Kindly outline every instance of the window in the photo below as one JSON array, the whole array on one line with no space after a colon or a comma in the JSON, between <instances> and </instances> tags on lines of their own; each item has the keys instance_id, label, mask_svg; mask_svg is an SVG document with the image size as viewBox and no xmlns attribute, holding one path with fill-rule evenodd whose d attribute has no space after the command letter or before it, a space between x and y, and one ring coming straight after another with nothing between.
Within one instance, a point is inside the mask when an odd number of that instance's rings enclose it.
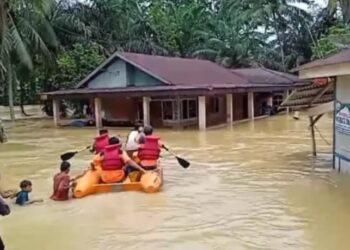
<instances>
[{"instance_id":1,"label":"window","mask_svg":"<svg viewBox=\"0 0 350 250\"><path fill-rule=\"evenodd\" d=\"M188 109L188 100L182 100L182 119L187 119L189 118Z\"/></svg>"},{"instance_id":2,"label":"window","mask_svg":"<svg viewBox=\"0 0 350 250\"><path fill-rule=\"evenodd\" d=\"M162 116L163 120L173 120L173 108L174 110L173 103L175 102L171 101L163 101L162 104Z\"/></svg>"},{"instance_id":3,"label":"window","mask_svg":"<svg viewBox=\"0 0 350 250\"><path fill-rule=\"evenodd\" d=\"M194 118L198 117L197 116L197 101L194 99L184 99L186 100L182 100L182 119L184 120Z\"/></svg>"},{"instance_id":4,"label":"window","mask_svg":"<svg viewBox=\"0 0 350 250\"><path fill-rule=\"evenodd\" d=\"M197 100L195 99L182 99L180 103L178 103L182 106L180 108L181 116L181 120L187 120L197 118ZM176 120L177 114L177 106L175 102L176 101L169 100L166 100L162 101L162 116L163 120L168 120L168 121L172 120L172 121Z\"/></svg>"},{"instance_id":5,"label":"window","mask_svg":"<svg viewBox=\"0 0 350 250\"><path fill-rule=\"evenodd\" d=\"M195 100L189 100L188 103L189 118L196 118L197 116L197 101Z\"/></svg>"}]
</instances>

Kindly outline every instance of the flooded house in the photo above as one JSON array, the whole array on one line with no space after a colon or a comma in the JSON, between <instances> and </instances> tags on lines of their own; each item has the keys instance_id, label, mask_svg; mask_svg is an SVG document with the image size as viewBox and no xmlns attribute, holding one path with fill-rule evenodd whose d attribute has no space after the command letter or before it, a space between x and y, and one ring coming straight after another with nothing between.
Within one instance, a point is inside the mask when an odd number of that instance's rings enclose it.
<instances>
[{"instance_id":1,"label":"flooded house","mask_svg":"<svg viewBox=\"0 0 350 250\"><path fill-rule=\"evenodd\" d=\"M204 130L209 127L227 123L231 124L238 121L253 120L266 114L264 107L279 106L298 79L295 75L278 72L263 68L227 69L207 60L189 59L141 54L117 52L109 58L81 81L74 89L60 90L41 94L41 100L52 100L53 104L54 121L57 126L60 124L59 109L60 102L64 100L84 100L90 103L93 111L97 127L108 125L125 126L133 125L137 121L141 121L145 124L150 124L155 127L170 127L174 128L195 127Z\"/></svg>"},{"instance_id":2,"label":"flooded house","mask_svg":"<svg viewBox=\"0 0 350 250\"><path fill-rule=\"evenodd\" d=\"M316 157L315 124L325 113L333 113L333 167L340 172L350 173L350 49L347 49L323 59L317 60L303 65L295 70L299 72L299 79L312 79L314 83L295 89L281 106L283 107L297 107L305 108L309 117L310 123L312 142L312 147L313 153Z\"/></svg>"}]
</instances>

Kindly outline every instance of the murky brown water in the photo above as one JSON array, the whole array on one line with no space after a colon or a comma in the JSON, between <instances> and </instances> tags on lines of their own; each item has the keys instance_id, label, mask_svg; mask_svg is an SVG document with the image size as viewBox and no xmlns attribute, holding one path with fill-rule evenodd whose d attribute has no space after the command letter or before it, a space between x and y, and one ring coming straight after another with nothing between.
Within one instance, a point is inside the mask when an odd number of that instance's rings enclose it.
<instances>
[{"instance_id":1,"label":"murky brown water","mask_svg":"<svg viewBox=\"0 0 350 250\"><path fill-rule=\"evenodd\" d=\"M49 201L53 174L57 172L60 153L88 145L95 132L91 129L53 129L50 121L23 121L12 125L8 123L10 142L0 146L0 170L6 187L17 186L21 179L28 178L34 182L32 197L45 198L45 204L22 207L12 206L12 215L0 219L0 230L9 250L59 250L158 249L315 249L319 250L340 249L349 249L350 217L350 177L331 171L331 154L321 154L317 160L312 159L307 119L295 121L287 115L226 128L204 132L190 131L160 131L162 138L180 155L190 160L193 166L186 170L179 167L173 159L164 153L165 181L164 191L156 194L132 193L115 193L92 196L83 199L60 203ZM74 175L86 168L91 157L88 153L82 153L72 161ZM319 128L327 139L331 140L331 118L325 117L320 121ZM319 151L330 153L332 148L319 139ZM112 130L117 134L125 136L128 131Z\"/></svg>"}]
</instances>

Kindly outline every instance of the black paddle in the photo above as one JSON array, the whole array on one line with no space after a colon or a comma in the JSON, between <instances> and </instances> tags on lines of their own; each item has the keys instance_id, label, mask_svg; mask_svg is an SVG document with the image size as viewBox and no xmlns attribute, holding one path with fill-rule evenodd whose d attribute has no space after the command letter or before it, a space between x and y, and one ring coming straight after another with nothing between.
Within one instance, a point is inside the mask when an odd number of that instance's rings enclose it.
<instances>
[{"instance_id":1,"label":"black paddle","mask_svg":"<svg viewBox=\"0 0 350 250\"><path fill-rule=\"evenodd\" d=\"M76 154L83 151L91 148L91 146L88 146L78 151L75 151L67 152L61 155L60 157L62 161L67 161L74 157Z\"/></svg>"},{"instance_id":2,"label":"black paddle","mask_svg":"<svg viewBox=\"0 0 350 250\"><path fill-rule=\"evenodd\" d=\"M180 165L184 168L188 168L190 165L190 163L186 160L177 156L176 154L171 151L165 146L163 144L162 148L164 148L164 149L175 157Z\"/></svg>"}]
</instances>

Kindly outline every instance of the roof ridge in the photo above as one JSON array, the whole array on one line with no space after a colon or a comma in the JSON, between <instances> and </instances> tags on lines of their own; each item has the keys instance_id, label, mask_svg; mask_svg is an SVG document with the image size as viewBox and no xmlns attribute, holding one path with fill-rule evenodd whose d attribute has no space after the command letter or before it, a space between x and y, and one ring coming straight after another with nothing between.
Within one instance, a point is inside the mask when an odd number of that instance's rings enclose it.
<instances>
[{"instance_id":1,"label":"roof ridge","mask_svg":"<svg viewBox=\"0 0 350 250\"><path fill-rule=\"evenodd\" d=\"M242 74L238 73L239 72L234 72L235 69L229 69L228 71L231 73L244 80L248 83L250 84L254 84L256 82L251 81Z\"/></svg>"},{"instance_id":2,"label":"roof ridge","mask_svg":"<svg viewBox=\"0 0 350 250\"><path fill-rule=\"evenodd\" d=\"M285 72L276 71L263 67L261 67L261 69L275 75L286 79L293 82L291 83L294 83L294 81L287 77L285 74L290 74ZM278 74L279 73L281 74Z\"/></svg>"},{"instance_id":3,"label":"roof ridge","mask_svg":"<svg viewBox=\"0 0 350 250\"><path fill-rule=\"evenodd\" d=\"M135 62L134 61L123 56L122 53L117 53L117 55L116 56L128 63L139 69L145 73L152 76L153 77L169 85L173 85L173 84L170 80L163 77L164 76L159 76L154 72L150 69L146 67L140 65L139 63ZM138 54L136 53L128 53L130 54ZM146 54L145 54L145 55L149 56ZM125 52L127 53L129 52ZM144 55L143 53L142 55Z\"/></svg>"}]
</instances>

